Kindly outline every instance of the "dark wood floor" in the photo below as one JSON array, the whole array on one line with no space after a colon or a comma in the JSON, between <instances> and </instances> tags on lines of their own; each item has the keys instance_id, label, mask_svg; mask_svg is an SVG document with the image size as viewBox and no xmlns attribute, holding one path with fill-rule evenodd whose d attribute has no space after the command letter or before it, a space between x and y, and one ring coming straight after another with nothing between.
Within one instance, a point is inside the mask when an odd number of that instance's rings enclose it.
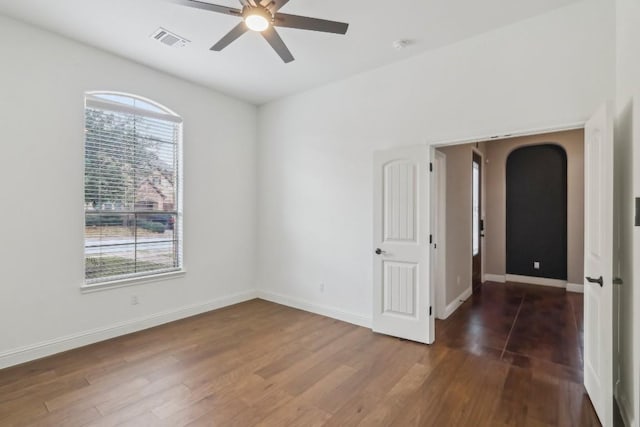
<instances>
[{"instance_id":1,"label":"dark wood floor","mask_svg":"<svg viewBox=\"0 0 640 427\"><path fill-rule=\"evenodd\" d=\"M95 425L161 426L204 425L245 426L385 425L468 426L582 426L599 425L582 385L582 296L548 288L486 284L478 295L465 303L451 318L437 323L437 344L427 346L375 334L370 330L260 300L252 301L1 371L0 376L0 426L72 426Z\"/></svg>"}]
</instances>

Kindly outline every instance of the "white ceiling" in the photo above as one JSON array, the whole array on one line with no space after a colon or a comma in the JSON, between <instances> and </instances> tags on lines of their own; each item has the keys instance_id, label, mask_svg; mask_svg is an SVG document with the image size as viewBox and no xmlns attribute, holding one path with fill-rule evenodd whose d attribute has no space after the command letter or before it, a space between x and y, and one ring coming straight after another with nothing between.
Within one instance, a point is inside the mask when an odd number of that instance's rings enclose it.
<instances>
[{"instance_id":1,"label":"white ceiling","mask_svg":"<svg viewBox=\"0 0 640 427\"><path fill-rule=\"evenodd\" d=\"M19 19L183 78L199 83L224 93L258 104L390 63L433 49L573 3L580 0L327 0L292 0L282 8L282 12L351 23L346 36L283 28L277 29L297 60L285 65L261 36L248 32L221 52L212 52L207 49L239 22L239 18L186 7L164 0L0 0L0 13ZM160 26L192 41L185 49L168 47L148 37ZM403 50L395 50L391 45L397 39L413 40L413 45ZM206 0L212 3L239 8L238 0Z\"/></svg>"}]
</instances>

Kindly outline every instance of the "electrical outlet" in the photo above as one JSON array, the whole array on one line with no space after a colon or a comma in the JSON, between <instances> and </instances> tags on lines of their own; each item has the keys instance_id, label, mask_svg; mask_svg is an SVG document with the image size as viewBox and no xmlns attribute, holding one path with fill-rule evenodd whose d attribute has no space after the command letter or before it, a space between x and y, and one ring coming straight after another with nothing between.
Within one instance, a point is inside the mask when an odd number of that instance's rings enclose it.
<instances>
[{"instance_id":1,"label":"electrical outlet","mask_svg":"<svg viewBox=\"0 0 640 427\"><path fill-rule=\"evenodd\" d=\"M138 305L139 303L139 301L138 296L132 296L131 299L131 305Z\"/></svg>"},{"instance_id":2,"label":"electrical outlet","mask_svg":"<svg viewBox=\"0 0 640 427\"><path fill-rule=\"evenodd\" d=\"M539 270L540 268L540 262L538 261L534 261L533 264L534 269Z\"/></svg>"},{"instance_id":3,"label":"electrical outlet","mask_svg":"<svg viewBox=\"0 0 640 427\"><path fill-rule=\"evenodd\" d=\"M325 289L325 285L324 283L320 283L319 289L321 293L324 293Z\"/></svg>"}]
</instances>

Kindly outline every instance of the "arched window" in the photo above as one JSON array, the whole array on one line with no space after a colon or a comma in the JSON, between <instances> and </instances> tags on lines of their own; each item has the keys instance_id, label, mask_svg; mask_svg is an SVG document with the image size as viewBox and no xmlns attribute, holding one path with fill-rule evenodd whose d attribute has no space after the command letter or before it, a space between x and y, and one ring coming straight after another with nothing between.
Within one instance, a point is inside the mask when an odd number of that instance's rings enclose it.
<instances>
[{"instance_id":1,"label":"arched window","mask_svg":"<svg viewBox=\"0 0 640 427\"><path fill-rule=\"evenodd\" d=\"M182 270L181 195L181 146L182 120L175 113L156 103L136 96L110 92L92 92L85 95L85 160L84 183L85 218L85 287L106 286L118 281L173 272Z\"/></svg>"}]
</instances>

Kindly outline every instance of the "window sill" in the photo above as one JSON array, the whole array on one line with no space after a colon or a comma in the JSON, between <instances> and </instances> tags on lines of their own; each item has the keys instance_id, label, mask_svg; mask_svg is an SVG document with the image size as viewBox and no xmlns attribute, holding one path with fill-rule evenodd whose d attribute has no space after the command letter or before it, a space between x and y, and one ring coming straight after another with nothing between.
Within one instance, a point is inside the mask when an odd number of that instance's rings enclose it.
<instances>
[{"instance_id":1,"label":"window sill","mask_svg":"<svg viewBox=\"0 0 640 427\"><path fill-rule=\"evenodd\" d=\"M169 280L186 276L186 271L184 270L175 271L142 277L137 277L117 280L106 282L91 284L85 284L80 287L81 293L92 293L107 290L138 285L141 284Z\"/></svg>"}]
</instances>

